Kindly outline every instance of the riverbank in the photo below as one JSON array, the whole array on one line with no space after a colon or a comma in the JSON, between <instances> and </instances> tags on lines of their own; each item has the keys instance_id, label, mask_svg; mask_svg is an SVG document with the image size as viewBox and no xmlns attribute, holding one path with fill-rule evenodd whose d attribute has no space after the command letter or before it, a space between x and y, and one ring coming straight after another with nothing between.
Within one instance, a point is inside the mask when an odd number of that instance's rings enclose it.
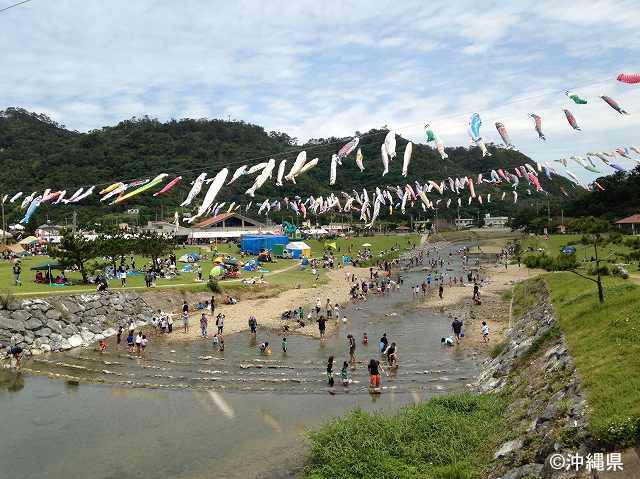
<instances>
[{"instance_id":1,"label":"riverbank","mask_svg":"<svg viewBox=\"0 0 640 479\"><path fill-rule=\"evenodd\" d=\"M225 315L224 334L229 334L249 330L248 321L249 316L254 315L258 322L258 327L281 331L284 323L281 319L282 312L304 307L305 315L310 312L318 297L324 307L326 300L330 299L333 306L336 302L344 308L349 300L350 287L351 283L346 280L347 275L354 275L361 278L369 274L368 268L357 268L349 266L343 268L325 271L326 280L314 287L298 288L291 284L291 288L272 297L256 299L244 299L233 305L216 305L215 314L221 313ZM190 316L190 330L186 333L182 332L182 323L176 315L173 335L167 336L167 341L172 342L192 341L201 338L199 319L202 312L196 312ZM315 337L320 337L315 317L312 322L304 327L293 328L296 324L292 321L286 322L295 333ZM215 319L207 311L209 337L216 332ZM332 334L336 327L334 319L327 322L327 334Z\"/></svg>"},{"instance_id":2,"label":"riverbank","mask_svg":"<svg viewBox=\"0 0 640 479\"><path fill-rule=\"evenodd\" d=\"M420 304L420 308L435 308L446 313L450 319L457 318L463 321L465 335L458 347L462 349L471 349L484 354L489 354L491 348L501 341L511 324L511 304L512 290L515 284L543 273L543 271L533 270L512 265L505 269L503 265L489 265L481 268L480 275L484 280L480 289L481 305L476 305L473 301L473 284L450 286L445 286L442 300L438 295L437 288L432 288L427 296ZM482 321L486 321L490 331L490 339L488 343L483 340L481 329Z\"/></svg>"}]
</instances>

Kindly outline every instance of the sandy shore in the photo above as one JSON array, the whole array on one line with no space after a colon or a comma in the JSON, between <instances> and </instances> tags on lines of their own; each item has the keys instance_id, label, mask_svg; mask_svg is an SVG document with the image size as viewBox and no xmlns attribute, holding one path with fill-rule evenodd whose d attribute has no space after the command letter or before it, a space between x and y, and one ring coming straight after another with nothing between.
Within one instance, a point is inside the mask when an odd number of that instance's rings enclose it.
<instances>
[{"instance_id":1,"label":"sandy shore","mask_svg":"<svg viewBox=\"0 0 640 479\"><path fill-rule=\"evenodd\" d=\"M521 267L510 265L506 271L503 266L490 266L483 269L486 279L480 290L481 305L475 305L472 300L473 290L473 284L462 286L445 287L442 301L437 294L437 289L432 288L432 292L420 306L425 307L439 309L452 319L456 317L463 321L465 336L459 347L465 348L487 353L491 346L501 341L510 324L510 300L502 298L502 293L511 290L514 284L537 275L541 272ZM490 339L488 343L484 343L481 332L481 322L486 321L490 330Z\"/></svg>"},{"instance_id":2,"label":"sandy shore","mask_svg":"<svg viewBox=\"0 0 640 479\"><path fill-rule=\"evenodd\" d=\"M215 314L221 312L225 315L224 334L228 334L248 330L248 319L251 314L256 316L259 328L281 329L284 322L280 319L282 312L303 306L306 316L319 297L324 307L327 297L331 300L332 304L338 303L343 306L349 301L350 284L345 278L347 273L352 273L361 278L369 274L367 268L356 268L350 266L340 269L327 271L328 282L313 288L297 289L293 288L271 298L242 300L234 305L216 305ZM197 312L191 315L188 334L183 333L182 322L178 316L174 316L174 333L167 337L167 341L177 341L194 340L200 338L200 321L201 312ZM303 328L296 329L295 333L318 337L319 333L315 321ZM216 331L215 318L209 314L208 332L211 337ZM327 321L327 334L331 334L335 321Z\"/></svg>"}]
</instances>

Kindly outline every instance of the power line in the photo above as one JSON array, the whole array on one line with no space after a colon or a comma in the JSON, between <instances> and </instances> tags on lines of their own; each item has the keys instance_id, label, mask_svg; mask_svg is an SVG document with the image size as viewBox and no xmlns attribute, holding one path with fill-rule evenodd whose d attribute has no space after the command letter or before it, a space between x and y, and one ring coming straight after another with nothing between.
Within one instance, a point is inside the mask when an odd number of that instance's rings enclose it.
<instances>
[{"instance_id":1,"label":"power line","mask_svg":"<svg viewBox=\"0 0 640 479\"><path fill-rule=\"evenodd\" d=\"M23 0L23 1L16 3L0 9L0 13L4 12L10 9L27 3L33 0Z\"/></svg>"}]
</instances>

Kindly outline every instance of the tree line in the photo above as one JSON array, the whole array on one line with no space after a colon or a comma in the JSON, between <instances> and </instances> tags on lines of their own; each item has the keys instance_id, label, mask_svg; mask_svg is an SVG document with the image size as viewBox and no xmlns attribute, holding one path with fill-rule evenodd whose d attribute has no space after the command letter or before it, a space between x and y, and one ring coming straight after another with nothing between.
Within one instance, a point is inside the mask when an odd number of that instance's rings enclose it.
<instances>
[{"instance_id":1,"label":"tree line","mask_svg":"<svg viewBox=\"0 0 640 479\"><path fill-rule=\"evenodd\" d=\"M114 272L117 271L117 261L129 255L139 255L151 259L152 269L158 268L159 259L174 252L176 247L174 239L152 232L143 233L133 236L118 232L110 234L102 234L94 240L89 239L84 236L69 229L64 229L62 233L61 243L50 247L49 255L58 261L66 268L75 268L81 273L83 283L89 283L89 274L97 269L104 268L111 266Z\"/></svg>"}]
</instances>

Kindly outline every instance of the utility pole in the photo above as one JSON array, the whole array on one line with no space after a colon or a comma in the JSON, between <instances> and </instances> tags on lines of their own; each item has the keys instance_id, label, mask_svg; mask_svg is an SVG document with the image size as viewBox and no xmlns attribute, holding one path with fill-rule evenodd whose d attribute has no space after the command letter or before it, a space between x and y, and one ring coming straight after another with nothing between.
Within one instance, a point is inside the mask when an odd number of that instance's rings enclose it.
<instances>
[{"instance_id":1,"label":"utility pole","mask_svg":"<svg viewBox=\"0 0 640 479\"><path fill-rule=\"evenodd\" d=\"M604 290L602 283L601 273L600 268L600 262L603 261L599 259L597 246L598 240L598 235L594 235L593 240L596 268L596 279L591 278L580 273L574 270L569 270L579 276L594 282L597 284L598 292L598 299L600 304L605 303ZM585 259L586 257L586 247L585 249Z\"/></svg>"},{"instance_id":2,"label":"utility pole","mask_svg":"<svg viewBox=\"0 0 640 479\"><path fill-rule=\"evenodd\" d=\"M5 218L4 203L4 199L1 203L2 221L2 241L3 245L6 245L6 225Z\"/></svg>"},{"instance_id":3,"label":"utility pole","mask_svg":"<svg viewBox=\"0 0 640 479\"><path fill-rule=\"evenodd\" d=\"M549 229L551 229L551 225L550 210L550 202L548 197L547 200L547 215L548 225Z\"/></svg>"}]
</instances>

